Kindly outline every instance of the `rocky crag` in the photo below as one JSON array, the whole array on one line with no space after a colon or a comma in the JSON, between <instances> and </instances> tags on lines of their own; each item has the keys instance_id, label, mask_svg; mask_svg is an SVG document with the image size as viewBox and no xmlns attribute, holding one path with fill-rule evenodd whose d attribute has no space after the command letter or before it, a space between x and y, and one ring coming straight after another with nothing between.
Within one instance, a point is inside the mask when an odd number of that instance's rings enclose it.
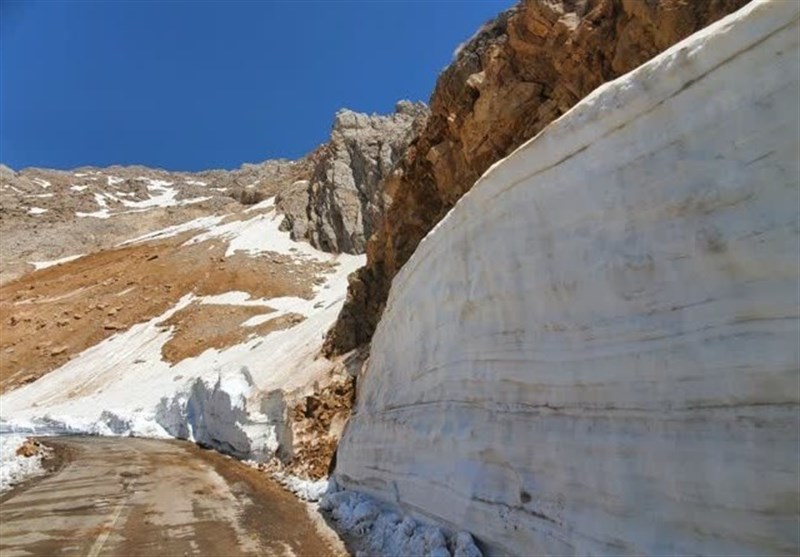
<instances>
[{"instance_id":1,"label":"rocky crag","mask_svg":"<svg viewBox=\"0 0 800 557\"><path fill-rule=\"evenodd\" d=\"M330 140L312 155L314 166L311 178L299 181L281 192L276 203L286 217L284 225L296 240L306 240L316 247L329 252L357 254L365 252L366 243L383 214L386 203L383 182L405 151L409 143L420 131L427 119L428 111L424 104L402 101L397 104L395 113L387 116L363 114L341 109L336 115Z\"/></svg>"},{"instance_id":2,"label":"rocky crag","mask_svg":"<svg viewBox=\"0 0 800 557\"><path fill-rule=\"evenodd\" d=\"M327 353L343 353L369 341L383 311L393 277L413 253L420 241L489 167L531 137L603 83L628 72L676 42L745 4L748 0L714 0L707 2L689 2L682 0L661 0L657 2L607 0L526 0L488 24L459 49L455 61L440 75L430 102L431 113L423 130L413 141L384 186L392 200L367 247L368 264L352 279L344 309L325 343Z\"/></svg>"}]
</instances>

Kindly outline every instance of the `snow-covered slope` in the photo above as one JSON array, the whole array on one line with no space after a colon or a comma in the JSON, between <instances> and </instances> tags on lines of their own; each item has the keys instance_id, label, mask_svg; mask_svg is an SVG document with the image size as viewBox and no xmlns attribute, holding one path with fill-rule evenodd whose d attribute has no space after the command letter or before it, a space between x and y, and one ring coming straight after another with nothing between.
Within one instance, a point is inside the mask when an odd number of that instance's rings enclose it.
<instances>
[{"instance_id":1,"label":"snow-covered slope","mask_svg":"<svg viewBox=\"0 0 800 557\"><path fill-rule=\"evenodd\" d=\"M755 2L679 44L633 72L602 87L505 160L495 165L423 242L394 281L388 305L373 340L369 367L360 379L357 406L338 451L336 478L340 485L378 496L422 517L472 532L490 554L709 554L797 554L800 359L798 308L800 99L798 2Z\"/></svg>"},{"instance_id":2,"label":"snow-covered slope","mask_svg":"<svg viewBox=\"0 0 800 557\"><path fill-rule=\"evenodd\" d=\"M312 387L315 381L323 381L333 363L317 356L324 333L334 320L344 300L348 274L363 263L363 256L328 254L289 239L289 234L278 229L283 216L274 212L271 199L235 215L199 219L133 240L125 245L189 235L182 247L201 247L213 241L225 241L224 257L211 260L212 265L238 256L254 259L282 257L284 272L290 277L311 261L322 269L314 277L314 294L308 299L297 297L253 298L249 293L234 290L207 296L189 290L164 313L130 327L77 354L69 362L29 384L1 395L0 418L4 429L53 433L68 431L113 435L172 436L192 439L243 458L266 458L272 456L282 442L291 444L291 439L280 439L286 425L286 394ZM244 334L243 341L220 348L211 347L173 363L164 358L164 347L177 333L169 319L190 307L262 308L269 312L249 318L241 327L252 328L254 334ZM257 325L289 315L296 316L283 329L255 335ZM44 299L13 302L27 307L48 302ZM214 324L209 323L202 333L207 337ZM126 295L135 285L116 295ZM244 266L241 273L251 272Z\"/></svg>"}]
</instances>

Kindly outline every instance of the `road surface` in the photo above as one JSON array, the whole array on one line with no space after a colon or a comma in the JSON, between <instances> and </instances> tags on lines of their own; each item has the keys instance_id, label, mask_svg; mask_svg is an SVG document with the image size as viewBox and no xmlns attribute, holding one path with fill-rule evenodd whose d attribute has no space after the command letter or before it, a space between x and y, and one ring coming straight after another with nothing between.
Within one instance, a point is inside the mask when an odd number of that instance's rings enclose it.
<instances>
[{"instance_id":1,"label":"road surface","mask_svg":"<svg viewBox=\"0 0 800 557\"><path fill-rule=\"evenodd\" d=\"M323 536L304 505L256 470L211 451L205 451L187 442L125 438L49 438L45 444L59 447L59 453L67 455L65 464L55 473L0 497L0 555L7 557L22 555L140 556L197 555L235 557L248 555L337 555L343 551Z\"/></svg>"}]
</instances>

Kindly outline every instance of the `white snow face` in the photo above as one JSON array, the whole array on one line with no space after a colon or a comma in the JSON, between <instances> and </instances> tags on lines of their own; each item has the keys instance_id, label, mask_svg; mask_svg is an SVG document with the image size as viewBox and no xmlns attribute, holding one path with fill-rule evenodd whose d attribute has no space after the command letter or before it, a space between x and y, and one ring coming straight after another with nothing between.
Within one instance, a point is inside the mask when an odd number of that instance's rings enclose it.
<instances>
[{"instance_id":1,"label":"white snow face","mask_svg":"<svg viewBox=\"0 0 800 557\"><path fill-rule=\"evenodd\" d=\"M797 525L800 377L798 290L800 263L799 194L800 2L755 2L684 41L628 75L603 86L506 159L495 165L422 243L394 281L385 313L373 339L369 367L359 382L359 401L338 451L336 480L346 488L366 492L440 523L472 532L489 554L536 555L690 555L796 554L800 543Z\"/></svg>"}]
</instances>

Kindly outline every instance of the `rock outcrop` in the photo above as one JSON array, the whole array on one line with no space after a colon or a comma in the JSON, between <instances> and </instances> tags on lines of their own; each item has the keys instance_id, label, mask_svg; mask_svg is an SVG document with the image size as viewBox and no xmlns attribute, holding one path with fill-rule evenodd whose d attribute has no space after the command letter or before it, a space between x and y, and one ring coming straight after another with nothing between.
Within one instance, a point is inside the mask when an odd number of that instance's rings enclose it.
<instances>
[{"instance_id":1,"label":"rock outcrop","mask_svg":"<svg viewBox=\"0 0 800 557\"><path fill-rule=\"evenodd\" d=\"M330 140L310 157L315 162L312 177L308 180L299 180L279 195L277 202L278 207L286 216L285 226L295 240L306 240L316 247L329 252L359 254L364 252L367 239L373 234L376 224L383 215L385 203L382 182L405 151L412 138L417 135L426 122L428 111L424 104L399 101L395 113L387 116L363 114L341 109L336 115Z\"/></svg>"},{"instance_id":2,"label":"rock outcrop","mask_svg":"<svg viewBox=\"0 0 800 557\"><path fill-rule=\"evenodd\" d=\"M347 303L326 342L327 353L342 353L369 341L383 310L392 279L416 248L420 241L489 166L529 139L604 82L628 72L676 42L745 4L747 0L714 0L707 2L688 2L684 0L662 0L654 2L607 0L527 0L501 15L458 50L456 60L440 76L431 99L431 114L423 131L415 139L384 186L392 200L367 247L368 263L351 282Z\"/></svg>"},{"instance_id":3,"label":"rock outcrop","mask_svg":"<svg viewBox=\"0 0 800 557\"><path fill-rule=\"evenodd\" d=\"M360 490L452 528L470 530L487 554L542 555L796 555L800 550L797 453L800 448L800 311L800 232L797 211L800 201L800 3L773 1L752 4L700 32L631 73L600 88L486 174L425 239L395 279L385 312L374 337L368 369L358 379L357 404L337 453L336 481L345 488Z\"/></svg>"}]
</instances>

